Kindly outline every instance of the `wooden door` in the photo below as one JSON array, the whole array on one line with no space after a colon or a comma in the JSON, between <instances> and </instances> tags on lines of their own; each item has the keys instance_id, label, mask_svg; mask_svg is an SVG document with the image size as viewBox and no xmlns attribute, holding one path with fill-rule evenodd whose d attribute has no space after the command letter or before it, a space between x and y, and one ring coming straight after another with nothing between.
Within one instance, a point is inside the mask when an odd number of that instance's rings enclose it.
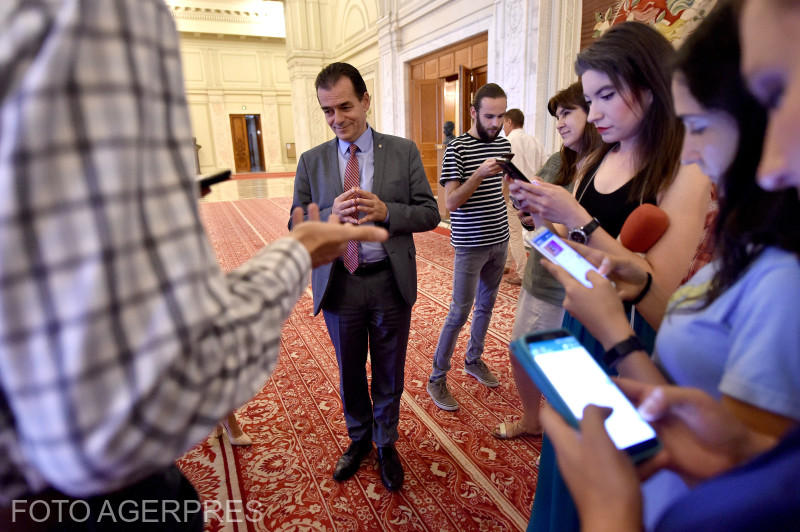
<instances>
[{"instance_id":1,"label":"wooden door","mask_svg":"<svg viewBox=\"0 0 800 532\"><path fill-rule=\"evenodd\" d=\"M427 79L425 80L412 80L411 100L412 116L412 139L416 144L420 152L425 173L433 191L437 191L437 173L438 161L436 145L442 137L443 119L444 79Z\"/></svg>"},{"instance_id":2,"label":"wooden door","mask_svg":"<svg viewBox=\"0 0 800 532\"><path fill-rule=\"evenodd\" d=\"M257 133L255 138L253 139L256 144L258 152L260 158L259 161L260 171L266 172L268 167L267 162L264 157L263 139L260 116L261 115L257 114L253 116L255 122L255 126Z\"/></svg>"},{"instance_id":3,"label":"wooden door","mask_svg":"<svg viewBox=\"0 0 800 532\"><path fill-rule=\"evenodd\" d=\"M472 70L463 65L459 65L458 86L458 98L461 108L461 123L460 132L467 132L471 127L471 117L470 110L472 99L477 89L476 89Z\"/></svg>"},{"instance_id":4,"label":"wooden door","mask_svg":"<svg viewBox=\"0 0 800 532\"><path fill-rule=\"evenodd\" d=\"M230 120L234 154L235 170L237 173L244 172L250 172L251 168L250 152L248 138L246 115L230 115Z\"/></svg>"},{"instance_id":5,"label":"wooden door","mask_svg":"<svg viewBox=\"0 0 800 532\"><path fill-rule=\"evenodd\" d=\"M459 66L458 89L458 95L461 108L462 127L460 131L465 132L469 130L471 126L471 119L470 108L476 92L481 87L487 83L488 75L488 70L486 66L478 67L474 69L470 69L462 65Z\"/></svg>"},{"instance_id":6,"label":"wooden door","mask_svg":"<svg viewBox=\"0 0 800 532\"><path fill-rule=\"evenodd\" d=\"M477 90L488 82L488 70L486 66L476 68L472 70L473 87L473 91L477 91Z\"/></svg>"}]
</instances>

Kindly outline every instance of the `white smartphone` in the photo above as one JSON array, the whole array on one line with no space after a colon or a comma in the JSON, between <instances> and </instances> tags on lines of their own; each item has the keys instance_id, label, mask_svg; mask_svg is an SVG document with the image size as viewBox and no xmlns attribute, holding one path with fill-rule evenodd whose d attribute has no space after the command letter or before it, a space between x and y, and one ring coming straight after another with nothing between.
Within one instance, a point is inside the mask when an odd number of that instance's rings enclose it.
<instances>
[{"instance_id":1,"label":"white smartphone","mask_svg":"<svg viewBox=\"0 0 800 532\"><path fill-rule=\"evenodd\" d=\"M612 408L614 412L605 420L605 428L617 448L625 451L637 462L645 459L659 450L661 446L654 430L641 416L633 405L574 336L565 330L552 330L525 335L511 343L511 350L551 405L572 426L577 427L586 405L593 404Z\"/></svg>"},{"instance_id":2,"label":"white smartphone","mask_svg":"<svg viewBox=\"0 0 800 532\"><path fill-rule=\"evenodd\" d=\"M540 227L533 232L529 237L528 241L534 248L551 261L561 266L580 282L587 287L592 288L592 283L586 278L586 274L590 271L598 271L592 264L546 227Z\"/></svg>"}]
</instances>

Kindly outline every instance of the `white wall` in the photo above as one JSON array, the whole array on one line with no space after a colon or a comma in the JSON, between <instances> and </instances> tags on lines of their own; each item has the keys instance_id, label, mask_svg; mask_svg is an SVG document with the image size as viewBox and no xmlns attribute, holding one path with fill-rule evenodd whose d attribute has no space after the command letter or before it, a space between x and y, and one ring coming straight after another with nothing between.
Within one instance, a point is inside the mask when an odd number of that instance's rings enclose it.
<instances>
[{"instance_id":1,"label":"white wall","mask_svg":"<svg viewBox=\"0 0 800 532\"><path fill-rule=\"evenodd\" d=\"M538 138L549 152L561 145L545 106L550 96L573 81L572 62L578 50L581 12L581 0L286 0L282 3L251 0L168 0L182 35L187 88L196 134L201 145L200 160L203 171L234 165L227 113L261 113L265 144L265 157L271 171L292 170L296 163L285 156L285 143L296 141L297 154L332 137L320 110L312 84L322 66L333 61L348 61L360 69L374 100L368 121L378 130L403 136L409 136L409 74L406 62L480 33L488 33L488 79L501 85L509 95L509 107L520 107L526 114L526 130ZM284 21L285 41L275 24Z\"/></svg>"},{"instance_id":2,"label":"white wall","mask_svg":"<svg viewBox=\"0 0 800 532\"><path fill-rule=\"evenodd\" d=\"M181 42L187 98L190 108L194 133L200 146L199 157L202 173L223 168L234 168L233 150L229 114L260 114L266 171L275 172L294 170L297 160L287 158L285 143L295 142L290 78L286 62L286 49L283 41L235 37L217 37L200 34L189 36L182 33Z\"/></svg>"}]
</instances>

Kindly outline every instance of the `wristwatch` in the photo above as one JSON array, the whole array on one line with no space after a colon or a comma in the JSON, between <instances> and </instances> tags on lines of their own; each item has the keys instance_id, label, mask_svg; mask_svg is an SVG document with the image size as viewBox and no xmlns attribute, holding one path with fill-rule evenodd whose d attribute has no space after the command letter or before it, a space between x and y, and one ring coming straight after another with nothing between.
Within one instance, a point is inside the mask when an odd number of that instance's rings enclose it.
<instances>
[{"instance_id":1,"label":"wristwatch","mask_svg":"<svg viewBox=\"0 0 800 532\"><path fill-rule=\"evenodd\" d=\"M594 216L590 222L581 227L570 229L568 234L568 238L573 241L582 244L586 244L592 232L596 230L600 225L600 223Z\"/></svg>"},{"instance_id":2,"label":"wristwatch","mask_svg":"<svg viewBox=\"0 0 800 532\"><path fill-rule=\"evenodd\" d=\"M603 359L606 366L613 369L620 360L635 351L641 350L646 351L645 347L636 335L631 335L631 336L615 345L604 354Z\"/></svg>"}]
</instances>

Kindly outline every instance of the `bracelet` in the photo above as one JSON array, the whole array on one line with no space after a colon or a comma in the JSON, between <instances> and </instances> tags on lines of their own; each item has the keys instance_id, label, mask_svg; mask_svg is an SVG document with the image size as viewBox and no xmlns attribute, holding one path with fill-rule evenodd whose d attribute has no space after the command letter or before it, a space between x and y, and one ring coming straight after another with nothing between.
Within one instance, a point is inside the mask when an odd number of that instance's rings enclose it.
<instances>
[{"instance_id":1,"label":"bracelet","mask_svg":"<svg viewBox=\"0 0 800 532\"><path fill-rule=\"evenodd\" d=\"M631 336L615 345L604 354L603 359L606 366L613 369L620 360L630 354L636 351L646 351L645 347L636 335L631 335Z\"/></svg>"},{"instance_id":2,"label":"bracelet","mask_svg":"<svg viewBox=\"0 0 800 532\"><path fill-rule=\"evenodd\" d=\"M651 272L646 272L647 278L645 285L636 297L629 301L630 304L635 305L639 304L642 301L649 291L651 287L653 279Z\"/></svg>"}]
</instances>

